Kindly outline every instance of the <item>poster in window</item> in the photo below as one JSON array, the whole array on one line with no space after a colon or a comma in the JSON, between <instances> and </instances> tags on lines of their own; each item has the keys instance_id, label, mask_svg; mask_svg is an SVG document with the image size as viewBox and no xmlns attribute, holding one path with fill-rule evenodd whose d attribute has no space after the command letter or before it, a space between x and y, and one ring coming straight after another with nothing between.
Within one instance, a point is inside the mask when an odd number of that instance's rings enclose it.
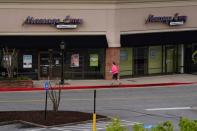
<instances>
[{"instance_id":1,"label":"poster in window","mask_svg":"<svg viewBox=\"0 0 197 131\"><path fill-rule=\"evenodd\" d=\"M128 53L126 51L122 50L121 49L120 56L120 60L123 61L127 61L128 59Z\"/></svg>"},{"instance_id":2,"label":"poster in window","mask_svg":"<svg viewBox=\"0 0 197 131\"><path fill-rule=\"evenodd\" d=\"M197 50L195 50L192 54L192 58L193 64L197 64Z\"/></svg>"},{"instance_id":3,"label":"poster in window","mask_svg":"<svg viewBox=\"0 0 197 131\"><path fill-rule=\"evenodd\" d=\"M32 68L32 55L23 55L23 68Z\"/></svg>"},{"instance_id":4,"label":"poster in window","mask_svg":"<svg viewBox=\"0 0 197 131\"><path fill-rule=\"evenodd\" d=\"M98 54L90 54L90 66L93 67L98 67Z\"/></svg>"},{"instance_id":5,"label":"poster in window","mask_svg":"<svg viewBox=\"0 0 197 131\"><path fill-rule=\"evenodd\" d=\"M79 54L72 54L71 57L71 67L79 67Z\"/></svg>"},{"instance_id":6,"label":"poster in window","mask_svg":"<svg viewBox=\"0 0 197 131\"><path fill-rule=\"evenodd\" d=\"M150 59L156 59L157 55L157 50L156 49L152 49L151 51L150 49Z\"/></svg>"},{"instance_id":7,"label":"poster in window","mask_svg":"<svg viewBox=\"0 0 197 131\"><path fill-rule=\"evenodd\" d=\"M55 61L56 66L57 65L59 65L59 60L57 58Z\"/></svg>"}]
</instances>

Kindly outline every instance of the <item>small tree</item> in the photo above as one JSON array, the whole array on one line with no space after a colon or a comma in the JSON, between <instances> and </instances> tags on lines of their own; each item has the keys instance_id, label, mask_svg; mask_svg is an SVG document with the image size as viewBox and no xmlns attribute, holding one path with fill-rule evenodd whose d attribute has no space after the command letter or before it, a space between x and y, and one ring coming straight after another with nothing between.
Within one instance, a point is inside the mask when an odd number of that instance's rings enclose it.
<instances>
[{"instance_id":1,"label":"small tree","mask_svg":"<svg viewBox=\"0 0 197 131\"><path fill-rule=\"evenodd\" d=\"M132 127L132 131L149 131L147 130L149 129L145 130L147 129L144 129L144 125L142 124L134 124Z\"/></svg>"},{"instance_id":2,"label":"small tree","mask_svg":"<svg viewBox=\"0 0 197 131\"><path fill-rule=\"evenodd\" d=\"M197 121L196 120L192 120L185 118L181 117L179 123L180 131L197 131Z\"/></svg>"},{"instance_id":3,"label":"small tree","mask_svg":"<svg viewBox=\"0 0 197 131\"><path fill-rule=\"evenodd\" d=\"M106 126L106 131L128 131L128 129L122 125L120 119L118 118L113 118L111 123L110 124Z\"/></svg>"},{"instance_id":4,"label":"small tree","mask_svg":"<svg viewBox=\"0 0 197 131\"><path fill-rule=\"evenodd\" d=\"M63 86L57 82L56 81L55 85L52 85L50 81L49 83L49 91L48 89L49 93L49 97L52 102L53 106L53 111L57 112L59 108L61 97L61 91Z\"/></svg>"},{"instance_id":5,"label":"small tree","mask_svg":"<svg viewBox=\"0 0 197 131\"><path fill-rule=\"evenodd\" d=\"M159 124L156 126L151 128L151 131L174 131L174 129L173 125L171 121L167 121L161 124Z\"/></svg>"},{"instance_id":6,"label":"small tree","mask_svg":"<svg viewBox=\"0 0 197 131\"><path fill-rule=\"evenodd\" d=\"M18 53L17 50L13 49L3 48L3 55L2 64L5 69L6 67L7 75L8 73L8 78L13 78L14 74L14 70L17 66L17 57Z\"/></svg>"}]
</instances>

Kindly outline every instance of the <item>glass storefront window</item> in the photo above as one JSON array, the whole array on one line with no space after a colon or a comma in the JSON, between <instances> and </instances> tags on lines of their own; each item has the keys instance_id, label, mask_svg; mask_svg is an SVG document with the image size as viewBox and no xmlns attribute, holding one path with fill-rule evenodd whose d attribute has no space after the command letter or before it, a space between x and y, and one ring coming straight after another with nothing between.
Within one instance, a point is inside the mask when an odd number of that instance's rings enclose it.
<instances>
[{"instance_id":1,"label":"glass storefront window","mask_svg":"<svg viewBox=\"0 0 197 131\"><path fill-rule=\"evenodd\" d=\"M148 66L148 74L153 74L162 73L162 46L151 46L149 47L149 51Z\"/></svg>"},{"instance_id":2,"label":"glass storefront window","mask_svg":"<svg viewBox=\"0 0 197 131\"><path fill-rule=\"evenodd\" d=\"M90 54L89 58L90 56L90 62L89 60L90 64L89 66L92 67L98 67L99 63L98 64L99 60L98 54Z\"/></svg>"},{"instance_id":3,"label":"glass storefront window","mask_svg":"<svg viewBox=\"0 0 197 131\"><path fill-rule=\"evenodd\" d=\"M77 53L71 55L71 60L70 67L79 67L79 54L75 54Z\"/></svg>"},{"instance_id":4,"label":"glass storefront window","mask_svg":"<svg viewBox=\"0 0 197 131\"><path fill-rule=\"evenodd\" d=\"M4 73L3 70L2 60L3 56L2 50L0 50L0 77L3 76Z\"/></svg>"},{"instance_id":5,"label":"glass storefront window","mask_svg":"<svg viewBox=\"0 0 197 131\"><path fill-rule=\"evenodd\" d=\"M191 66L192 69L192 73L197 74L197 44L196 43L192 45L192 65L191 63L192 67Z\"/></svg>"},{"instance_id":6,"label":"glass storefront window","mask_svg":"<svg viewBox=\"0 0 197 131\"><path fill-rule=\"evenodd\" d=\"M99 48L97 49L82 49L84 50L78 49L67 49L65 56L64 73L65 79L99 79L104 78L105 62L105 49Z\"/></svg>"},{"instance_id":7,"label":"glass storefront window","mask_svg":"<svg viewBox=\"0 0 197 131\"><path fill-rule=\"evenodd\" d=\"M146 75L148 72L148 47L146 46L140 46L142 47L137 47L133 48L133 70L134 70L133 72L135 76L139 76Z\"/></svg>"},{"instance_id":8,"label":"glass storefront window","mask_svg":"<svg viewBox=\"0 0 197 131\"><path fill-rule=\"evenodd\" d=\"M131 72L133 72L132 70L133 68L132 63L133 65L132 59L133 61L133 52L132 48L121 48L120 53L120 76L130 76L134 73Z\"/></svg>"},{"instance_id":9,"label":"glass storefront window","mask_svg":"<svg viewBox=\"0 0 197 131\"><path fill-rule=\"evenodd\" d=\"M32 68L32 55L23 55L23 68Z\"/></svg>"},{"instance_id":10,"label":"glass storefront window","mask_svg":"<svg viewBox=\"0 0 197 131\"><path fill-rule=\"evenodd\" d=\"M184 69L184 57L183 59L184 53L184 46L185 45L181 44L179 45L178 46L178 68L177 66L178 70L177 73L183 73L184 72L183 67Z\"/></svg>"},{"instance_id":11,"label":"glass storefront window","mask_svg":"<svg viewBox=\"0 0 197 131\"><path fill-rule=\"evenodd\" d=\"M17 76L24 76L28 77L32 79L38 79L38 54L36 50L19 50L18 59Z\"/></svg>"},{"instance_id":12,"label":"glass storefront window","mask_svg":"<svg viewBox=\"0 0 197 131\"><path fill-rule=\"evenodd\" d=\"M165 53L164 57L165 55L164 64L164 68L165 66L164 71L165 73L169 74L173 73L178 72L178 62L179 58L178 53L178 46L176 45L165 45Z\"/></svg>"}]
</instances>

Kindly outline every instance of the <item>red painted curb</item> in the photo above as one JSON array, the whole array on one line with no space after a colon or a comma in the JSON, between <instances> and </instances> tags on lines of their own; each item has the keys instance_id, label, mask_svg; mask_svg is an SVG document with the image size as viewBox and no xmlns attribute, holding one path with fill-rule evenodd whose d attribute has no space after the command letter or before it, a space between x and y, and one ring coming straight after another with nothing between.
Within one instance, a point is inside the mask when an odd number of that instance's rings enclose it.
<instances>
[{"instance_id":1,"label":"red painted curb","mask_svg":"<svg viewBox=\"0 0 197 131\"><path fill-rule=\"evenodd\" d=\"M62 87L63 90L67 90L80 89L96 89L109 88L120 87L125 88L129 88L146 87L163 86L170 86L183 85L192 84L196 84L196 82L176 82L172 83L158 83L142 84L129 84L113 85L105 85L89 86L66 86ZM26 88L16 88L18 87L14 88L4 87L0 87L0 92L4 92L19 91L43 91L46 90L42 87ZM58 89L58 87L54 88L57 89Z\"/></svg>"}]
</instances>

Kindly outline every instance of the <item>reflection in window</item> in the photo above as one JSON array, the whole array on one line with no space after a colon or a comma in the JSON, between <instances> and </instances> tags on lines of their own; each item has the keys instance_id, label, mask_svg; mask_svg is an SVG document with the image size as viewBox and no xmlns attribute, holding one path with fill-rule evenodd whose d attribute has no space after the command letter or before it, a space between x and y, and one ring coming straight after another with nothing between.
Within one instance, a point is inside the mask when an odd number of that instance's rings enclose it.
<instances>
[{"instance_id":1,"label":"reflection in window","mask_svg":"<svg viewBox=\"0 0 197 131\"><path fill-rule=\"evenodd\" d=\"M131 76L132 74L132 56L133 58L132 52L132 48L121 48L120 51L120 76Z\"/></svg>"}]
</instances>

